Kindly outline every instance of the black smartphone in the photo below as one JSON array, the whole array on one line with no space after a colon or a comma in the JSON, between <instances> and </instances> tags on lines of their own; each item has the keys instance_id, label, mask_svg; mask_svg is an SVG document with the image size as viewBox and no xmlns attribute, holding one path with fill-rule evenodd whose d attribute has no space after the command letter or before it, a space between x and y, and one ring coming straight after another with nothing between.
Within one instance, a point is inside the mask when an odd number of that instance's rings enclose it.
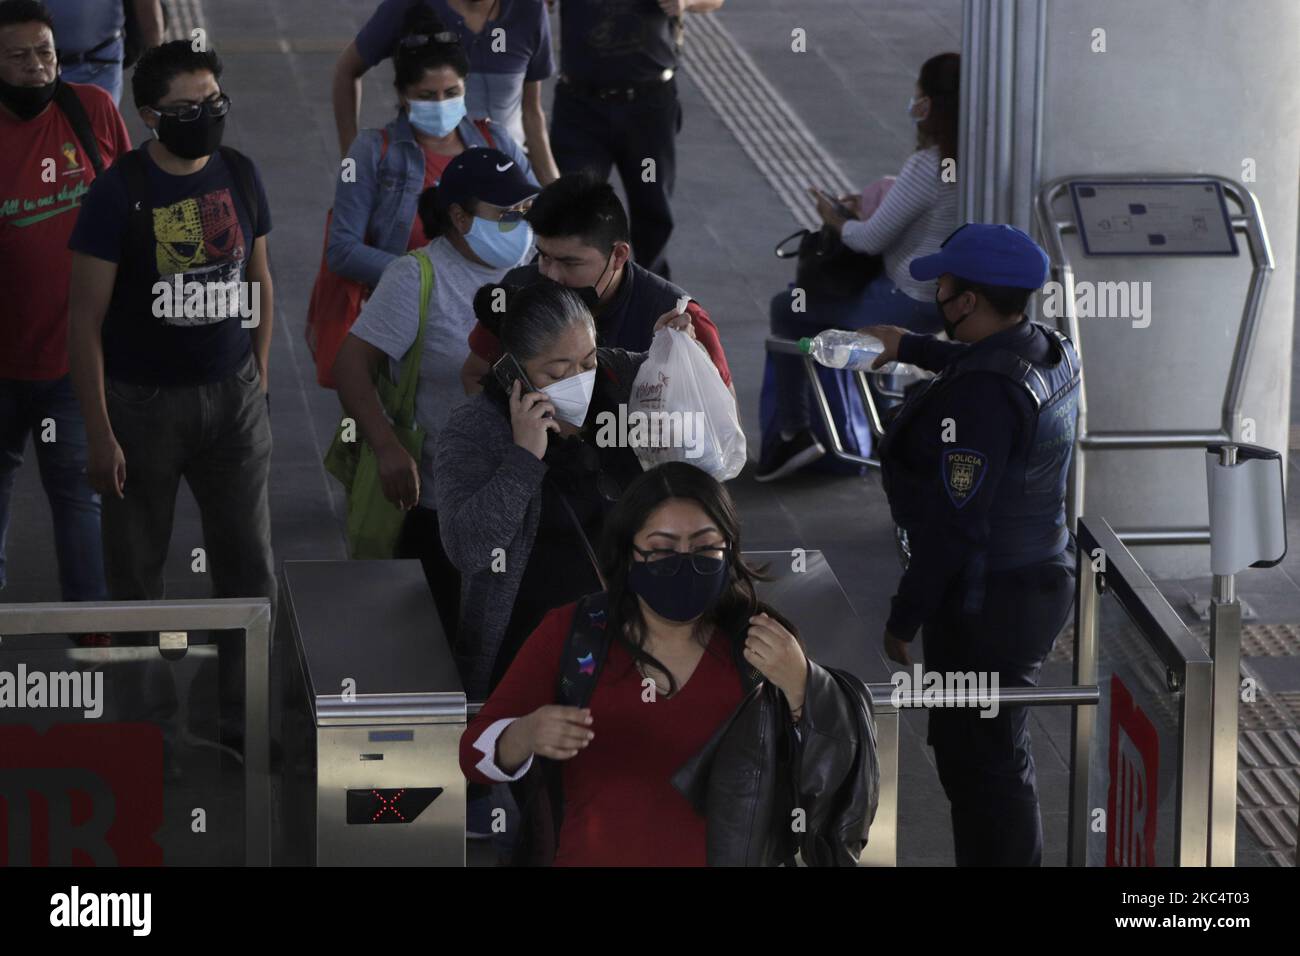
<instances>
[{"instance_id":1,"label":"black smartphone","mask_svg":"<svg viewBox=\"0 0 1300 956\"><path fill-rule=\"evenodd\" d=\"M523 370L513 355L506 353L492 367L493 373L508 395L512 394L514 381L521 381L522 393L537 391L531 384Z\"/></svg>"},{"instance_id":2,"label":"black smartphone","mask_svg":"<svg viewBox=\"0 0 1300 956\"><path fill-rule=\"evenodd\" d=\"M841 203L831 194L824 190L818 189L818 193L833 207L837 214L846 219L857 219L856 214L849 208Z\"/></svg>"}]
</instances>

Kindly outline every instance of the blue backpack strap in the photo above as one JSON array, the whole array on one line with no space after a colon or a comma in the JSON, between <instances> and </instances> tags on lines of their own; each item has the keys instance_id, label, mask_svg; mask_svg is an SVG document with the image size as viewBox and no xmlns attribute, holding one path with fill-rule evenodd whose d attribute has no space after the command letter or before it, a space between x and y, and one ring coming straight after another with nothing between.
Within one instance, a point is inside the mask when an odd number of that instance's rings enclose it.
<instances>
[{"instance_id":1,"label":"blue backpack strap","mask_svg":"<svg viewBox=\"0 0 1300 956\"><path fill-rule=\"evenodd\" d=\"M606 629L608 622L608 595L604 591L584 597L578 602L562 654L556 692L557 702L567 706L587 707L608 655L610 639Z\"/></svg>"}]
</instances>

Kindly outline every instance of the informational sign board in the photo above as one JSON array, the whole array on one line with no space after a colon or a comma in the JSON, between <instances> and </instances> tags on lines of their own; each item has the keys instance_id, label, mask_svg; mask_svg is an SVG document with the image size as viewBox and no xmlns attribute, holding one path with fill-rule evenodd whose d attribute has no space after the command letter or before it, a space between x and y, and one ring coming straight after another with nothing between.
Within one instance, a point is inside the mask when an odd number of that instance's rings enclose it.
<instances>
[{"instance_id":1,"label":"informational sign board","mask_svg":"<svg viewBox=\"0 0 1300 956\"><path fill-rule=\"evenodd\" d=\"M1081 241L1086 255L1157 255L1236 256L1238 250L1221 184L1213 180L1172 180L1153 182L1131 181L1076 181L1069 184Z\"/></svg>"}]
</instances>

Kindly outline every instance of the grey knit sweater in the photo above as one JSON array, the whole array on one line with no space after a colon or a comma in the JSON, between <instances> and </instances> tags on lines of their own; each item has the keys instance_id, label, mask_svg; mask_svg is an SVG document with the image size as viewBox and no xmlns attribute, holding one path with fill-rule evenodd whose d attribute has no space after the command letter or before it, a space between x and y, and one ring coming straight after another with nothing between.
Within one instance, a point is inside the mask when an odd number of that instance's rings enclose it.
<instances>
[{"instance_id":1,"label":"grey knit sweater","mask_svg":"<svg viewBox=\"0 0 1300 956\"><path fill-rule=\"evenodd\" d=\"M549 466L515 443L510 419L492 400L480 393L456 408L440 434L433 469L440 534L446 554L462 573L460 621L454 648L466 694L470 701L483 701L487 696L495 659L506 632L541 519L542 484ZM600 365L611 367L621 384L616 387L598 377L598 388L607 389L614 399L624 402L644 354L604 348L599 351Z\"/></svg>"}]
</instances>

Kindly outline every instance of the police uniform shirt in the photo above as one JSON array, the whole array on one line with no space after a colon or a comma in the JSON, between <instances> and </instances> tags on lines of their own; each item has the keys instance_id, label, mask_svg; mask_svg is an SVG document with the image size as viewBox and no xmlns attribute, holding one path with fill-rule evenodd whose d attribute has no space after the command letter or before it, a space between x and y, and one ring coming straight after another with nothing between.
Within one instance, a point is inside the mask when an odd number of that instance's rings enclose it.
<instances>
[{"instance_id":1,"label":"police uniform shirt","mask_svg":"<svg viewBox=\"0 0 1300 956\"><path fill-rule=\"evenodd\" d=\"M1025 420L1035 412L1031 397L1007 377L993 372L972 371L946 382L944 369L973 350L1007 349L1036 364L1045 360L1053 351L1047 335L1026 319L1014 327L968 345L915 334L902 337L898 359L941 374L908 401L918 403L915 409L899 411L882 452L891 471L890 504L897 522L909 532L911 558L892 603L886 630L897 638L910 641L935 608L963 588L970 573L980 573L990 540L989 512L1008 464L1025 456L1031 436L1025 434Z\"/></svg>"},{"instance_id":2,"label":"police uniform shirt","mask_svg":"<svg viewBox=\"0 0 1300 956\"><path fill-rule=\"evenodd\" d=\"M677 68L677 53L672 22L655 0L562 0L560 7L561 31L561 70L566 77L580 84L601 88L634 86L662 80L665 70Z\"/></svg>"}]
</instances>

